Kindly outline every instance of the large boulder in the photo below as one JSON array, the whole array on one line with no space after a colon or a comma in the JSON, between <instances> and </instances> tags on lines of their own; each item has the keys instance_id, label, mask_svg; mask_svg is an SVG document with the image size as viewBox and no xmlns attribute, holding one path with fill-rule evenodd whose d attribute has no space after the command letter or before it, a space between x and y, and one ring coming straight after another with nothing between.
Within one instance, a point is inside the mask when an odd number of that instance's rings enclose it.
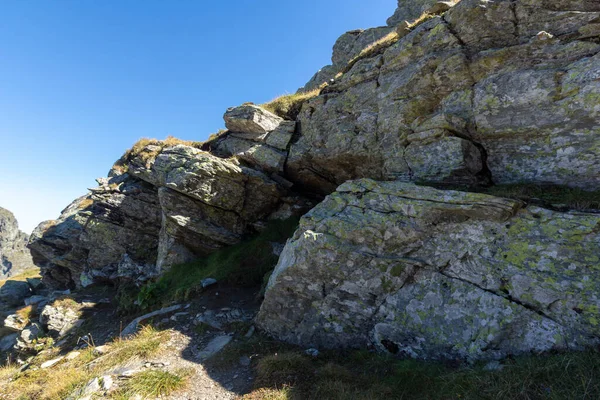
<instances>
[{"instance_id":1,"label":"large boulder","mask_svg":"<svg viewBox=\"0 0 600 400\"><path fill-rule=\"evenodd\" d=\"M7 280L0 288L0 300L5 303L14 306L22 305L25 298L31 296L32 292L30 287L27 282L19 281Z\"/></svg>"},{"instance_id":2,"label":"large boulder","mask_svg":"<svg viewBox=\"0 0 600 400\"><path fill-rule=\"evenodd\" d=\"M577 349L600 343L600 297L597 290L600 285L600 214L563 213L532 206L527 207L521 202L481 194L438 190L407 183L360 180L346 183L302 219L299 229L287 244L272 276L257 321L262 329L279 339L307 347L373 347L383 352L424 359L459 358L472 360L538 351Z\"/></svg>"},{"instance_id":3,"label":"large boulder","mask_svg":"<svg viewBox=\"0 0 600 400\"><path fill-rule=\"evenodd\" d=\"M29 251L26 247L28 240L28 235L19 230L17 220L11 212L5 209L0 207L0 279L7 278L18 274L26 270L35 269L36 267L33 262Z\"/></svg>"},{"instance_id":4,"label":"large boulder","mask_svg":"<svg viewBox=\"0 0 600 400\"><path fill-rule=\"evenodd\" d=\"M321 193L329 193L348 179L365 178L451 184L469 184L541 182L592 189L598 188L600 176L600 103L597 96L600 91L600 50L598 24L600 8L596 3L582 1L546 2L541 5L531 0L505 1L462 0L442 16L436 16L416 27L394 44L356 62L352 68L321 91L320 95L305 103L299 116L297 138L291 146L286 166L287 179Z\"/></svg>"}]
</instances>

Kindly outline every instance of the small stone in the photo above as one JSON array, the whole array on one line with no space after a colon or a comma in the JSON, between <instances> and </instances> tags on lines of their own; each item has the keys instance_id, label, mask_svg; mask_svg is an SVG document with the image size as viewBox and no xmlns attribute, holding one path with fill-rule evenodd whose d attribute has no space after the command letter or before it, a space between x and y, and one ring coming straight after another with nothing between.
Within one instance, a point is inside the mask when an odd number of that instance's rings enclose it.
<instances>
[{"instance_id":1,"label":"small stone","mask_svg":"<svg viewBox=\"0 0 600 400\"><path fill-rule=\"evenodd\" d=\"M535 38L536 41L545 41L553 39L554 37L553 35L545 31L542 31L538 33Z\"/></svg>"},{"instance_id":2,"label":"small stone","mask_svg":"<svg viewBox=\"0 0 600 400\"><path fill-rule=\"evenodd\" d=\"M38 295L35 295L24 299L24 303L26 306L39 304L50 301L47 297Z\"/></svg>"},{"instance_id":3,"label":"small stone","mask_svg":"<svg viewBox=\"0 0 600 400\"><path fill-rule=\"evenodd\" d=\"M314 348L310 348L310 349L305 350L305 354L306 354L313 357L317 357L319 355L320 351Z\"/></svg>"},{"instance_id":4,"label":"small stone","mask_svg":"<svg viewBox=\"0 0 600 400\"><path fill-rule=\"evenodd\" d=\"M58 357L58 358L47 361L43 363L42 363L40 367L43 369L49 368L57 364L65 358L63 357Z\"/></svg>"},{"instance_id":5,"label":"small stone","mask_svg":"<svg viewBox=\"0 0 600 400\"><path fill-rule=\"evenodd\" d=\"M202 287L205 288L212 285L217 283L217 280L213 278L205 278L207 279L203 279L201 282Z\"/></svg>"},{"instance_id":6,"label":"small stone","mask_svg":"<svg viewBox=\"0 0 600 400\"><path fill-rule=\"evenodd\" d=\"M21 331L20 338L27 344L29 344L39 337L43 335L43 331L40 325L36 323L34 323L29 326Z\"/></svg>"},{"instance_id":7,"label":"small stone","mask_svg":"<svg viewBox=\"0 0 600 400\"><path fill-rule=\"evenodd\" d=\"M25 320L22 318L17 314L12 314L8 316L7 316L4 321L4 327L10 329L14 331L20 331L25 327L29 320Z\"/></svg>"},{"instance_id":8,"label":"small stone","mask_svg":"<svg viewBox=\"0 0 600 400\"><path fill-rule=\"evenodd\" d=\"M98 355L103 355L110 351L110 346L106 345L101 345L103 346L98 346L94 348L94 353Z\"/></svg>"},{"instance_id":9,"label":"small stone","mask_svg":"<svg viewBox=\"0 0 600 400\"><path fill-rule=\"evenodd\" d=\"M23 303L24 299L31 295L31 290L29 285L25 282L8 280L4 284L0 289L0 300L10 305L17 306Z\"/></svg>"},{"instance_id":10,"label":"small stone","mask_svg":"<svg viewBox=\"0 0 600 400\"><path fill-rule=\"evenodd\" d=\"M74 352L70 352L65 358L68 360L72 360L78 357L81 353L77 351L72 351Z\"/></svg>"},{"instance_id":11,"label":"small stone","mask_svg":"<svg viewBox=\"0 0 600 400\"><path fill-rule=\"evenodd\" d=\"M110 375L106 375L101 378L101 385L102 389L106 391L110 390L113 386L114 385L114 381L112 377Z\"/></svg>"}]
</instances>

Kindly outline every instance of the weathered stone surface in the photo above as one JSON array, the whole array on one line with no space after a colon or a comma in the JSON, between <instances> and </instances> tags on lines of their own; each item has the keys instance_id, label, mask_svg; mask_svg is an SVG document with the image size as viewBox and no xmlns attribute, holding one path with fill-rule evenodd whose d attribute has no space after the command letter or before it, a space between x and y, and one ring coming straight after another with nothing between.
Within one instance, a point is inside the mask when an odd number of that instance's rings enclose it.
<instances>
[{"instance_id":1,"label":"weathered stone surface","mask_svg":"<svg viewBox=\"0 0 600 400\"><path fill-rule=\"evenodd\" d=\"M161 218L158 196L152 186L127 174L109 179L100 180L101 186L92 190L89 195L79 198L65 209L58 220L41 223L33 233L29 244L34 260L40 267L45 283L52 287L66 287L75 288L95 282L109 282L119 278L141 280L157 275L153 265L156 259ZM135 276L123 275L122 271L131 271L130 259L141 266L150 265L146 271L135 270Z\"/></svg>"},{"instance_id":2,"label":"weathered stone surface","mask_svg":"<svg viewBox=\"0 0 600 400\"><path fill-rule=\"evenodd\" d=\"M479 194L438 190L406 183L360 180L346 183L303 218L299 229L287 244L272 276L257 321L260 327L277 338L307 347L362 347L372 345L382 351L419 358L464 358L468 359L497 358L512 354L559 349L577 349L600 342L600 298L597 289L600 284L600 214L560 213L532 206L525 208L521 202Z\"/></svg>"},{"instance_id":3,"label":"weathered stone surface","mask_svg":"<svg viewBox=\"0 0 600 400\"><path fill-rule=\"evenodd\" d=\"M356 30L345 33L335 42L333 49L332 61L333 65L338 71L347 65L349 61L359 55L359 53L373 43L392 32L395 29L388 27L378 27L365 30Z\"/></svg>"},{"instance_id":4,"label":"weathered stone surface","mask_svg":"<svg viewBox=\"0 0 600 400\"><path fill-rule=\"evenodd\" d=\"M30 252L26 247L28 240L28 235L19 230L17 220L11 212L5 209L0 207L0 279L5 279L18 274L26 270L38 268L33 263Z\"/></svg>"},{"instance_id":5,"label":"weathered stone surface","mask_svg":"<svg viewBox=\"0 0 600 400\"><path fill-rule=\"evenodd\" d=\"M248 140L236 137L234 133L222 138L213 145L216 151L225 156L234 156L266 172L282 173L287 155L288 154L273 147Z\"/></svg>"},{"instance_id":6,"label":"weathered stone surface","mask_svg":"<svg viewBox=\"0 0 600 400\"><path fill-rule=\"evenodd\" d=\"M17 314L10 314L4 319L3 323L3 327L10 329L14 331L20 331L27 325L28 321L28 320L24 318Z\"/></svg>"},{"instance_id":7,"label":"weathered stone surface","mask_svg":"<svg viewBox=\"0 0 600 400\"><path fill-rule=\"evenodd\" d=\"M31 289L27 283L28 282L16 281L10 281L6 281L2 287L0 287L0 300L5 303L15 306L22 305L25 298L31 296Z\"/></svg>"},{"instance_id":8,"label":"weathered stone surface","mask_svg":"<svg viewBox=\"0 0 600 400\"><path fill-rule=\"evenodd\" d=\"M463 0L443 15L427 20L379 54L360 60L353 68L323 90L321 95L306 103L298 118L297 140L291 145L286 167L286 178L299 185L321 193L329 193L346 180L366 177L379 180L425 181L445 184L510 183L541 182L597 189L600 175L599 144L600 43L592 36L599 17L598 5L587 2L545 2L542 6L531 0L503 1ZM406 2L405 6L418 6L417 2Z\"/></svg>"},{"instance_id":9,"label":"weathered stone surface","mask_svg":"<svg viewBox=\"0 0 600 400\"><path fill-rule=\"evenodd\" d=\"M439 1L437 0L398 0L398 7L392 17L391 16L387 21L388 26L394 26L406 20L411 21L415 20Z\"/></svg>"},{"instance_id":10,"label":"weathered stone surface","mask_svg":"<svg viewBox=\"0 0 600 400\"><path fill-rule=\"evenodd\" d=\"M18 338L18 342L17 346L23 349L25 349L36 339L43 336L43 330L39 324L33 323L21 331L21 332Z\"/></svg>"},{"instance_id":11,"label":"weathered stone surface","mask_svg":"<svg viewBox=\"0 0 600 400\"><path fill-rule=\"evenodd\" d=\"M332 65L325 66L318 72L311 79L300 91L307 91L315 89L321 86L325 82L330 83L338 73L345 69L349 62L356 57L366 48L380 39L394 31L395 28L387 27L377 27L365 30L355 30L347 32L340 36L334 45L332 57Z\"/></svg>"},{"instance_id":12,"label":"weathered stone surface","mask_svg":"<svg viewBox=\"0 0 600 400\"><path fill-rule=\"evenodd\" d=\"M47 305L41 310L39 321L51 337L57 338L66 335L80 321L78 312L70 308L58 306Z\"/></svg>"},{"instance_id":13,"label":"weathered stone surface","mask_svg":"<svg viewBox=\"0 0 600 400\"><path fill-rule=\"evenodd\" d=\"M264 109L254 105L244 105L237 107L228 109L224 116L225 123L228 130L232 132L259 134L267 133L277 128L277 127L282 121L282 119L274 114Z\"/></svg>"},{"instance_id":14,"label":"weathered stone surface","mask_svg":"<svg viewBox=\"0 0 600 400\"><path fill-rule=\"evenodd\" d=\"M10 350L14 347L17 342L17 338L19 337L19 333L14 333L7 335L3 336L0 340L0 352L5 352Z\"/></svg>"},{"instance_id":15,"label":"weathered stone surface","mask_svg":"<svg viewBox=\"0 0 600 400\"><path fill-rule=\"evenodd\" d=\"M265 139L265 143L270 146L283 151L287 150L290 142L294 134L296 126L296 121L283 121L276 129L269 133Z\"/></svg>"},{"instance_id":16,"label":"weathered stone surface","mask_svg":"<svg viewBox=\"0 0 600 400\"><path fill-rule=\"evenodd\" d=\"M162 218L157 263L160 271L176 263L192 260L205 255L221 247L239 242L244 234L252 232L252 224L267 217L277 209L286 190L279 184L260 172L240 165L231 160L226 160L189 146L180 145L164 149L146 161L134 158L129 161L129 172L143 179L157 187L162 213Z\"/></svg>"},{"instance_id":17,"label":"weathered stone surface","mask_svg":"<svg viewBox=\"0 0 600 400\"><path fill-rule=\"evenodd\" d=\"M299 92L308 91L314 90L321 86L325 82L330 82L335 77L338 72L333 65L327 65L318 71L303 87L298 89Z\"/></svg>"}]
</instances>

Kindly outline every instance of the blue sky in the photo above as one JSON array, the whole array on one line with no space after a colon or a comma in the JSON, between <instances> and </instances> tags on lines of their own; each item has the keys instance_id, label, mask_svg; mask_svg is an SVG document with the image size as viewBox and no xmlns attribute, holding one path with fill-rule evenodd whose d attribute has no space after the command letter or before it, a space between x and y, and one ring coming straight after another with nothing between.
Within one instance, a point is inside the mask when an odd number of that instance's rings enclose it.
<instances>
[{"instance_id":1,"label":"blue sky","mask_svg":"<svg viewBox=\"0 0 600 400\"><path fill-rule=\"evenodd\" d=\"M197 0L5 0L0 8L0 206L15 212L23 231L30 232L40 221L57 218L61 210L95 184L94 179L105 175L114 161L139 138L150 137L162 139L169 135L188 140L202 141L223 126L222 115L227 108L248 101L260 103L301 87L319 68L329 62L334 41L345 31L384 25L396 7L396 0L306 0L302 1L250 0L211 1Z\"/></svg>"}]
</instances>

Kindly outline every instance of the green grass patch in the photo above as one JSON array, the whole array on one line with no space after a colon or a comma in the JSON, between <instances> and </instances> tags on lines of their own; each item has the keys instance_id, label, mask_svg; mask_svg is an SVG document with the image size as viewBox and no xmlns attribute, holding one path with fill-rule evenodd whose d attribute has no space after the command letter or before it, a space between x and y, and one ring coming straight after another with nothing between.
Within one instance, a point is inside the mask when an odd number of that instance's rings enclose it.
<instances>
[{"instance_id":1,"label":"green grass patch","mask_svg":"<svg viewBox=\"0 0 600 400\"><path fill-rule=\"evenodd\" d=\"M190 263L175 265L160 278L156 281L148 283L142 287L137 295L137 304L143 309L155 308L176 301L188 299L202 291L202 279L213 278L219 281L242 287L260 286L264 280L264 276L272 271L278 261L278 257L274 255L271 242L283 243L292 236L298 225L299 219L295 217L287 220L272 220L261 233L238 244L221 249L206 257ZM132 296L131 292L120 295L126 306L131 304Z\"/></svg>"},{"instance_id":2,"label":"green grass patch","mask_svg":"<svg viewBox=\"0 0 600 400\"><path fill-rule=\"evenodd\" d=\"M454 366L441 363L401 360L363 351L347 352L326 352L314 358L296 351L268 355L255 362L256 375L255 390L242 399L256 399L258 393L269 393L270 398L295 399L329 399L336 400L375 399L523 399L600 399L600 353L596 351L555 355L543 355L518 358L506 361L503 370L485 371L484 363L473 366Z\"/></svg>"},{"instance_id":3,"label":"green grass patch","mask_svg":"<svg viewBox=\"0 0 600 400\"><path fill-rule=\"evenodd\" d=\"M147 370L135 375L130 379L115 393L111 397L114 399L128 399L137 396L144 398L153 398L167 396L185 387L190 371L186 370L177 370L175 373L161 370Z\"/></svg>"}]
</instances>

